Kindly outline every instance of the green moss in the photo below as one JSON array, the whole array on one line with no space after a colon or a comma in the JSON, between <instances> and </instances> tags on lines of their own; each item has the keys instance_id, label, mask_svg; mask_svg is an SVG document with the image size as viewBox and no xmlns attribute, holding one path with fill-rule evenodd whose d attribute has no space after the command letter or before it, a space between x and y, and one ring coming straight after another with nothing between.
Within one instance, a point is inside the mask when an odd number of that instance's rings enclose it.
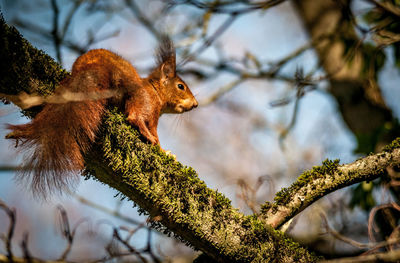
<instances>
[{"instance_id":1,"label":"green moss","mask_svg":"<svg viewBox=\"0 0 400 263\"><path fill-rule=\"evenodd\" d=\"M243 242L250 244L256 244L263 240L264 242L257 257L252 259L251 262L264 262L266 258L272 258L278 262L286 262L285 259L290 259L290 262L316 262L321 258L312 253L308 254L308 250L297 243L280 231L267 226L256 216L252 215L245 218L242 225L250 230Z\"/></svg>"},{"instance_id":2,"label":"green moss","mask_svg":"<svg viewBox=\"0 0 400 263\"><path fill-rule=\"evenodd\" d=\"M14 27L8 26L0 14L0 65L2 76L0 79L0 93L11 95L16 95L22 92L29 94L36 94L45 96L51 94L60 81L68 75L68 72L65 70L49 56L42 51L35 48L25 39L21 35ZM22 112L26 115L33 117L38 110L37 108Z\"/></svg>"},{"instance_id":3,"label":"green moss","mask_svg":"<svg viewBox=\"0 0 400 263\"><path fill-rule=\"evenodd\" d=\"M273 212L272 213L276 212L276 211L278 207L278 205L274 203L270 202L268 202L268 201L264 203L261 207L260 213L261 212L263 214L268 212L269 211Z\"/></svg>"},{"instance_id":4,"label":"green moss","mask_svg":"<svg viewBox=\"0 0 400 263\"><path fill-rule=\"evenodd\" d=\"M314 253L310 253L309 256L308 261L304 261L304 257L303 256L305 251L309 251L307 249L296 242L294 241L284 233L278 230L273 229L275 230L273 230L277 238L277 242L278 242L280 247L281 246L288 248L287 252L294 253L292 256L294 260L293 262L315 262L319 261L323 259L323 257L319 256Z\"/></svg>"},{"instance_id":5,"label":"green moss","mask_svg":"<svg viewBox=\"0 0 400 263\"><path fill-rule=\"evenodd\" d=\"M395 149L400 148L400 137L399 137L394 140L388 145L386 145L383 149L384 152L390 152L394 150Z\"/></svg>"},{"instance_id":6,"label":"green moss","mask_svg":"<svg viewBox=\"0 0 400 263\"><path fill-rule=\"evenodd\" d=\"M288 188L282 188L276 195L274 199L275 203L279 205L283 205L288 203L295 192L315 179L324 177L328 174L333 174L338 171L337 167L338 168L340 160L339 159L333 160L334 161L327 159L323 161L321 166L314 166L311 170L303 172L293 184Z\"/></svg>"}]
</instances>

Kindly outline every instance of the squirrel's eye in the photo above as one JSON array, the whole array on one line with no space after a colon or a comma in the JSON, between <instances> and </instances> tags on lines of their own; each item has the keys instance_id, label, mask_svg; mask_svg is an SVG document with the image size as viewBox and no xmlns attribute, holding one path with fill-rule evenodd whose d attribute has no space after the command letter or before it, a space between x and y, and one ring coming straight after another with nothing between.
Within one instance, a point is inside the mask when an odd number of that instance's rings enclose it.
<instances>
[{"instance_id":1,"label":"squirrel's eye","mask_svg":"<svg viewBox=\"0 0 400 263\"><path fill-rule=\"evenodd\" d=\"M177 87L182 90L184 90L184 85L182 84L178 84Z\"/></svg>"}]
</instances>

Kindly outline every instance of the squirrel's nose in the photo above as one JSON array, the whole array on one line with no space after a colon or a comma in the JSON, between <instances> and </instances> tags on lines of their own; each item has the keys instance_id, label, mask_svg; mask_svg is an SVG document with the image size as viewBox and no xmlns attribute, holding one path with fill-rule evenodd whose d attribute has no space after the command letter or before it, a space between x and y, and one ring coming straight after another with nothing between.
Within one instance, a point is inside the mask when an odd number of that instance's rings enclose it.
<instances>
[{"instance_id":1,"label":"squirrel's nose","mask_svg":"<svg viewBox=\"0 0 400 263\"><path fill-rule=\"evenodd\" d=\"M197 100L194 100L193 106L191 107L195 108L198 107L198 103Z\"/></svg>"}]
</instances>

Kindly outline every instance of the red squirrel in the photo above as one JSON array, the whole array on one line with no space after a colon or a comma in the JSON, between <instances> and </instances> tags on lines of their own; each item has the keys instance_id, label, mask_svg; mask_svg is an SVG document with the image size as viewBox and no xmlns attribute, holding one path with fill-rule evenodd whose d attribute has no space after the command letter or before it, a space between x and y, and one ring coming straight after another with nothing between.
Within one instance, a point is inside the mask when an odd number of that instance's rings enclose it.
<instances>
[{"instance_id":1,"label":"red squirrel","mask_svg":"<svg viewBox=\"0 0 400 263\"><path fill-rule=\"evenodd\" d=\"M176 57L174 45L168 37L164 37L159 46L157 53L157 66L147 78L141 78L129 62L113 52L103 49L92 50L78 57L73 65L71 74L60 83L53 96L59 96L65 98L65 94L79 94L82 99L60 103L47 103L32 121L26 124L7 126L13 131L6 137L16 140L17 146L27 153L24 166L29 168L18 173L18 179L28 180L34 193L45 194L56 191L61 192L69 187L76 179L78 174L84 167L84 160L83 156L89 149L95 138L107 105L118 105L125 113L130 124L138 128L139 132L150 142L154 145L160 145L157 131L158 119L162 113L182 113L197 107L198 103L187 85L176 73ZM101 95L111 91L114 95L109 98Z\"/></svg>"}]
</instances>

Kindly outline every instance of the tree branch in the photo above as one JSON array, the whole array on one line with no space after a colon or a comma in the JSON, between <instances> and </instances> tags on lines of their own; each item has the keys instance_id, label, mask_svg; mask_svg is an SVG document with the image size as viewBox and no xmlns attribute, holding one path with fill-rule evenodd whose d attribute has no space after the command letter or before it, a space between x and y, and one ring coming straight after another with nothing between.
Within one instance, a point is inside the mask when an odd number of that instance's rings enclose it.
<instances>
[{"instance_id":1,"label":"tree branch","mask_svg":"<svg viewBox=\"0 0 400 263\"><path fill-rule=\"evenodd\" d=\"M263 205L261 215L268 224L275 228L279 227L319 199L329 193L347 186L363 181L370 181L387 174L387 167L400 167L400 138L398 138L382 152L362 158L352 163L343 165L339 165L339 160L331 161L328 160L324 161L322 166L313 167L313 169L302 174L292 186L285 188L276 194L275 203L267 203Z\"/></svg>"}]
</instances>

